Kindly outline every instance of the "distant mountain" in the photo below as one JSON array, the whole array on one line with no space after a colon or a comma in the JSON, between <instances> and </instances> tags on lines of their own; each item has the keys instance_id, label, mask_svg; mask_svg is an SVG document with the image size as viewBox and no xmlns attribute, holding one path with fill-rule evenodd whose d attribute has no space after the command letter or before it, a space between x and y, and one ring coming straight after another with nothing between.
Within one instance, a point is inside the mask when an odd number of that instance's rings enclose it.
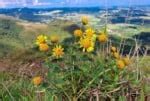
<instances>
[{"instance_id":1,"label":"distant mountain","mask_svg":"<svg viewBox=\"0 0 150 101\"><path fill-rule=\"evenodd\" d=\"M105 8L95 7L81 7L75 8L75 7L73 8L41 8L43 9L37 8L20 8L4 9L0 9L0 14L4 14L10 16L16 17L16 18L28 21L37 22L46 22L48 21L59 17L60 18L64 18L71 15L73 16L79 14L86 14L94 16L97 18L106 17L106 10ZM128 22L135 24L139 24L143 23L143 20L145 24L149 24L150 22L150 18L144 20L143 17L150 17L150 6L136 6L134 7L129 7L131 8L125 7L112 7L108 8L108 10L109 22L114 23L123 23L127 21Z\"/></svg>"},{"instance_id":2,"label":"distant mountain","mask_svg":"<svg viewBox=\"0 0 150 101\"><path fill-rule=\"evenodd\" d=\"M4 9L0 9L0 14L4 14L10 16L17 17L17 18L29 21L38 22L42 21L43 19L46 20L47 20L53 17L53 15L52 14L46 15L45 16L41 13L45 13L52 12L59 10L63 12L58 13L61 14L58 16L63 16L64 14L73 13L95 13L100 11L101 9L97 7L92 7L94 8L49 8L41 9L35 8L37 9L31 8L20 8ZM54 17L56 14L55 12Z\"/></svg>"}]
</instances>

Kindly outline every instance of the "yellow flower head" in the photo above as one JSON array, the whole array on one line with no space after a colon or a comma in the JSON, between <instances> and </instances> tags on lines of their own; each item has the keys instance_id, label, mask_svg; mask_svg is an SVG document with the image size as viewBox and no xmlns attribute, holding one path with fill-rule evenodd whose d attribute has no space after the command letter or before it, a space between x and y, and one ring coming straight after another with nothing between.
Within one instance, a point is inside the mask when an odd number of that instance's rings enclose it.
<instances>
[{"instance_id":1,"label":"yellow flower head","mask_svg":"<svg viewBox=\"0 0 150 101\"><path fill-rule=\"evenodd\" d=\"M95 32L92 28L87 28L89 29L86 29L85 33L87 37L91 38L93 36Z\"/></svg>"},{"instance_id":2,"label":"yellow flower head","mask_svg":"<svg viewBox=\"0 0 150 101\"><path fill-rule=\"evenodd\" d=\"M131 60L130 59L128 55L127 56L123 58L123 60L126 66L128 66L129 65Z\"/></svg>"},{"instance_id":3,"label":"yellow flower head","mask_svg":"<svg viewBox=\"0 0 150 101\"><path fill-rule=\"evenodd\" d=\"M80 42L80 45L83 49L84 52L85 50L89 52L93 50L94 50L94 44L92 40L87 37L83 38L81 38L79 44Z\"/></svg>"},{"instance_id":4,"label":"yellow flower head","mask_svg":"<svg viewBox=\"0 0 150 101\"><path fill-rule=\"evenodd\" d=\"M93 52L94 51L94 47L89 47L87 50L87 52Z\"/></svg>"},{"instance_id":5,"label":"yellow flower head","mask_svg":"<svg viewBox=\"0 0 150 101\"><path fill-rule=\"evenodd\" d=\"M38 45L42 43L46 43L47 41L47 36L43 35L39 35L36 40L36 44Z\"/></svg>"},{"instance_id":6,"label":"yellow flower head","mask_svg":"<svg viewBox=\"0 0 150 101\"><path fill-rule=\"evenodd\" d=\"M61 47L63 46L58 45L54 48L53 49L53 56L55 56L57 58L61 58L64 54L64 48Z\"/></svg>"},{"instance_id":7,"label":"yellow flower head","mask_svg":"<svg viewBox=\"0 0 150 101\"><path fill-rule=\"evenodd\" d=\"M74 31L74 36L78 37L82 37L83 33L82 30L78 29Z\"/></svg>"},{"instance_id":8,"label":"yellow flower head","mask_svg":"<svg viewBox=\"0 0 150 101\"><path fill-rule=\"evenodd\" d=\"M108 36L104 33L103 33L99 35L98 38L99 42L103 42L101 43L107 42L108 38Z\"/></svg>"},{"instance_id":9,"label":"yellow flower head","mask_svg":"<svg viewBox=\"0 0 150 101\"><path fill-rule=\"evenodd\" d=\"M117 48L113 46L111 48L111 52L117 52Z\"/></svg>"},{"instance_id":10,"label":"yellow flower head","mask_svg":"<svg viewBox=\"0 0 150 101\"><path fill-rule=\"evenodd\" d=\"M83 25L87 25L88 23L88 17L86 16L82 16L81 20Z\"/></svg>"},{"instance_id":11,"label":"yellow flower head","mask_svg":"<svg viewBox=\"0 0 150 101\"><path fill-rule=\"evenodd\" d=\"M47 43L42 43L40 44L39 45L39 49L40 51L44 51L45 52L49 50L49 47Z\"/></svg>"},{"instance_id":12,"label":"yellow flower head","mask_svg":"<svg viewBox=\"0 0 150 101\"><path fill-rule=\"evenodd\" d=\"M32 80L33 84L37 86L41 84L43 79L42 78L41 76L36 76L38 77L34 77Z\"/></svg>"},{"instance_id":13,"label":"yellow flower head","mask_svg":"<svg viewBox=\"0 0 150 101\"><path fill-rule=\"evenodd\" d=\"M59 41L59 36L57 35L54 35L50 36L50 41L53 43L58 43Z\"/></svg>"},{"instance_id":14,"label":"yellow flower head","mask_svg":"<svg viewBox=\"0 0 150 101\"><path fill-rule=\"evenodd\" d=\"M114 52L113 55L114 58L119 59L120 57L119 53L118 52Z\"/></svg>"},{"instance_id":15,"label":"yellow flower head","mask_svg":"<svg viewBox=\"0 0 150 101\"><path fill-rule=\"evenodd\" d=\"M125 64L123 60L117 60L117 65L119 69L121 69L125 68Z\"/></svg>"}]
</instances>

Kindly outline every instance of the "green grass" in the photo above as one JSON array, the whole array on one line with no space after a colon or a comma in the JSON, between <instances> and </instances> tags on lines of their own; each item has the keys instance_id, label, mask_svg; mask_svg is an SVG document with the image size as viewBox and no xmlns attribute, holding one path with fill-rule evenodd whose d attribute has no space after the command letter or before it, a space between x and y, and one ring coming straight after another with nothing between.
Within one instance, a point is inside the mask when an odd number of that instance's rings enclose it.
<instances>
[{"instance_id":1,"label":"green grass","mask_svg":"<svg viewBox=\"0 0 150 101\"><path fill-rule=\"evenodd\" d=\"M36 92L37 91L44 91L44 94L39 98L46 99L43 101L54 101L55 97L59 99L61 99L63 94L61 90L59 89L51 89L54 87L46 82L55 82L56 85L60 87L66 87L65 89L69 95L73 93L71 86L70 88L70 84L71 85L73 81L68 81L71 80L71 75L73 75L74 79L78 81L81 76L80 86L76 85L78 90L81 87L87 87L91 89L97 87L101 87L98 89L101 89L103 93L104 98L105 97L107 92L115 90L116 87L118 87L117 83L122 81L118 81L119 79L119 75L122 75L123 71L122 73L117 70L113 60L111 59L113 58L107 58L107 60L105 60L105 56L104 52L97 52L97 54L91 54L83 53L81 50L80 52L77 46L71 46L66 45L65 48L65 56L63 59L57 60L50 58L48 60L44 65L44 67L49 68L50 72L45 78L45 83L38 87L34 87L34 86L31 81L32 78L29 78L25 76L19 75L15 73L4 72L4 73L0 72L0 93L2 100L3 101L7 101L11 100L18 101L33 101L37 99L38 98ZM130 84L131 87L138 87L142 88L144 95L148 95L150 90L148 85L143 82L142 86L140 81L136 80L136 76L137 75L132 72L127 70L126 72L128 75L123 74L123 80L128 80ZM34 56L42 54L41 57L44 56L43 53L37 51L33 51L25 54L24 56L28 56L26 60L23 56L24 61L26 61L30 57L32 60ZM88 96L88 95L85 91L81 99L84 101ZM102 74L106 69L110 69L110 68L114 71L110 71L107 73ZM113 72L116 72L115 77L111 77ZM147 61L150 59L147 57L142 61ZM119 99L124 99L121 95ZM126 87L122 86L121 85L123 91L124 88ZM115 94L119 94L122 92L118 92ZM141 95L142 99L144 96ZM115 95L111 97L112 99ZM92 82L92 85L88 85L91 84Z\"/></svg>"},{"instance_id":2,"label":"green grass","mask_svg":"<svg viewBox=\"0 0 150 101\"><path fill-rule=\"evenodd\" d=\"M140 34L142 32L150 32L149 25L140 25L126 24L108 24L108 28L113 31L110 33L116 35L121 35L121 36L129 38L127 37L130 37L131 39L132 36Z\"/></svg>"},{"instance_id":3,"label":"green grass","mask_svg":"<svg viewBox=\"0 0 150 101\"><path fill-rule=\"evenodd\" d=\"M47 91L43 92L45 93L41 95L37 95L39 94L35 91L39 91L44 90L42 87L38 87L38 88L34 86L33 85L30 79L28 78L18 76L14 74L8 73L4 72L6 73L0 73L0 100L3 101L35 101L39 100L39 98L43 100L41 101L54 101L55 97L51 92Z\"/></svg>"},{"instance_id":4,"label":"green grass","mask_svg":"<svg viewBox=\"0 0 150 101\"><path fill-rule=\"evenodd\" d=\"M149 69L150 65L150 61L149 63L150 59L150 56L145 56L144 58L140 58L139 68L140 67L142 68L140 69L144 72L143 73L145 76L150 78L150 67Z\"/></svg>"},{"instance_id":5,"label":"green grass","mask_svg":"<svg viewBox=\"0 0 150 101\"><path fill-rule=\"evenodd\" d=\"M26 26L27 23L23 22L19 22L14 20L11 20L3 18L4 19L0 19L0 52L0 57L5 57L3 56L11 55L15 54L18 50L25 50L30 49L35 41L34 41L37 35L38 36L40 34L44 34L49 36L55 34L59 35L61 40L61 42L64 38L69 37L71 36L68 31L65 30L65 27L69 26L73 23L69 22L59 21L55 21L51 23L42 25L38 24L30 23L29 26ZM20 23L22 24L17 24Z\"/></svg>"},{"instance_id":6,"label":"green grass","mask_svg":"<svg viewBox=\"0 0 150 101\"><path fill-rule=\"evenodd\" d=\"M112 91L119 86L115 83L121 82L118 80L120 79L118 74L118 70L115 69L116 66L112 58L105 58L105 52L100 52L98 51L93 54L88 54L81 52L78 46L68 46L68 44L72 44L73 39L70 39L72 33L69 32L73 31L69 28L74 24L71 22L67 22L59 20L51 22L52 23L42 25L38 24L21 22L5 19L0 20L0 27L1 25L0 32L0 57L4 57L8 55L8 56L11 60L10 64L18 69L22 66L17 64L23 63L25 64L32 60L41 59L43 60L48 59L48 62L45 62L44 67L48 67L51 71L48 75L48 80L46 77L45 80L46 84L38 87L33 86L31 82L32 77L28 77L17 74L16 71L4 72L0 72L0 100L5 101L33 101L37 99L37 95L36 95L35 91L41 91L45 90L43 98L47 101L54 101L54 98L60 98L65 96L62 90L58 89L52 89L51 85L46 85L48 81L54 82L59 87L64 87L64 90L72 96L73 96L78 92L74 92L74 86L77 87L77 90L83 88L84 92L82 98L80 99L84 101L88 95L86 91L87 89L91 89L99 87L102 91L105 98L108 91ZM34 46L35 38L40 34L44 34L48 36L55 34L59 35L62 43L65 48L66 55L63 59L59 61L47 58L47 56L50 56L50 53L45 54L42 52L37 52L37 50ZM107 26L112 30L116 30L115 34L121 34L118 32L123 32L127 37L131 37L136 34L143 31L149 31L148 27L138 27L137 29L129 28L127 27L129 26L112 25ZM138 87L142 88L141 94L149 94L150 90L148 84L134 79L139 75L133 74L134 72L130 71L129 67L129 71L127 70L128 75L124 75L123 79L129 80L132 84L131 87ZM139 65L141 71L146 78L149 78L150 71L148 62L150 61L150 57L146 56L138 65ZM112 72L107 73L103 72L108 68L109 70L110 68L116 73L114 78L112 78ZM117 47L120 42L120 37L113 36L113 41L117 42ZM116 93L117 94L123 93L122 91L112 94L112 100ZM72 85L77 80L80 86ZM133 68L131 68L134 71L136 65L134 64ZM103 45L96 47L98 48L103 47ZM122 96L118 99L125 99ZM123 91L125 88L123 89L124 86L121 86ZM72 74L74 79L72 82ZM62 65L66 65L63 68ZM133 43L128 41L129 43ZM143 84L141 87L142 82ZM36 74L39 75L41 74Z\"/></svg>"},{"instance_id":7,"label":"green grass","mask_svg":"<svg viewBox=\"0 0 150 101\"><path fill-rule=\"evenodd\" d=\"M16 75L9 73L0 73L0 97L2 101L11 101L9 100L14 101L32 101L34 97L32 96L34 96L33 87L30 80L28 79L22 78Z\"/></svg>"}]
</instances>

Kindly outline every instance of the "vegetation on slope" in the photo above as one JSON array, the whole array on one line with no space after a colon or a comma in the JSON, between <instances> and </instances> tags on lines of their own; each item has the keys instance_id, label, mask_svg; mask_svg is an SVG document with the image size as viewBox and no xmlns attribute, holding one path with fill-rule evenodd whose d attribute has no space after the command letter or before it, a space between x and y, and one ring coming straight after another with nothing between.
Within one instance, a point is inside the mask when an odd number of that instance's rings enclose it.
<instances>
[{"instance_id":1,"label":"vegetation on slope","mask_svg":"<svg viewBox=\"0 0 150 101\"><path fill-rule=\"evenodd\" d=\"M124 58L124 54L120 51L125 48L120 48L118 43L120 43L123 47L122 40L110 37L110 39L117 42L117 44L110 42L107 34L105 29L99 36L99 32L92 30L94 29L81 28L77 27L73 24L69 22L64 25L64 21L54 21L48 25L44 25L40 26L39 24L28 24L20 22L15 23L16 28L23 28L17 37L10 37L10 41L15 40L23 40L22 43L17 43L25 49L30 49L22 53L20 50L19 53L15 51L17 54L12 58L13 60L20 59L24 62L28 63L30 59L31 63L32 64L18 65L22 67L17 68L20 74L13 74L5 72L0 74L1 82L0 86L1 90L0 93L2 100L25 100L30 101L38 99L52 100L64 100L68 101L87 100L90 98L92 99L99 98L106 100L111 100L109 99L117 100L115 99L122 100L126 99L125 96L129 97L130 100L132 95L136 96L135 99L144 99L145 94L149 94L149 88L147 84L143 80L143 73L140 71L143 65L139 65L137 55L139 54L134 54L134 57L130 59L132 63L126 66L122 60ZM48 37L61 34L61 37L59 37L59 43L52 42L52 39L46 41L47 39L38 38L39 45L32 48L32 46L36 44L34 40L37 35L44 34ZM32 67L34 73L37 69L41 71L36 73L30 75L23 72L22 69L27 69L31 70L32 69L27 67ZM93 33L92 37L92 41L87 36L82 38L76 38L79 36L88 32L90 37ZM113 50L114 52L118 52L118 55L110 52L110 46L116 46L117 50ZM75 37L72 35L70 35L74 28L76 28L83 31L84 33L78 31L74 33ZM40 60L36 63L34 59L38 59L38 56ZM85 19L83 25L85 25L88 23ZM95 34L99 37L95 39ZM11 44L10 43L5 41L5 43ZM37 51L38 48L41 51ZM94 42L95 45L93 45L93 40ZM11 24L15 24L10 22L9 22ZM17 60L17 65L19 64Z\"/></svg>"}]
</instances>

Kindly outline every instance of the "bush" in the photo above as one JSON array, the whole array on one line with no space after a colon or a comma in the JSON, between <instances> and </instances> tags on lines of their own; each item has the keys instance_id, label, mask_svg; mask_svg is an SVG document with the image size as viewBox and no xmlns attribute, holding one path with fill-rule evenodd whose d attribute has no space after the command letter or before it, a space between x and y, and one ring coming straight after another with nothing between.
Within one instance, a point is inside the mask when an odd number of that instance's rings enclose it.
<instances>
[{"instance_id":1,"label":"bush","mask_svg":"<svg viewBox=\"0 0 150 101\"><path fill-rule=\"evenodd\" d=\"M128 54L125 56L120 53L120 49L113 45L109 40L109 36L107 33L107 26L100 32L96 32L93 28L89 27L87 17L83 17L82 20L83 26L80 28L74 31L74 35L69 39L67 39L60 43L58 39L60 37L54 38L58 40L56 41L49 40L48 36L42 35L38 36L36 41L36 45L38 46L40 51L44 52L48 56L45 60L44 66L48 68L45 78L34 80L38 77L35 77L33 82L38 89L45 89L45 91L50 91L53 99L59 99L67 101L79 101L77 100L86 101L89 99L97 99L111 100L109 99L121 100L125 99L125 96L132 92L132 89L135 90L134 88L138 88L138 83L140 82L139 77L140 76L137 72L133 72L126 67L131 67L132 60Z\"/></svg>"}]
</instances>

